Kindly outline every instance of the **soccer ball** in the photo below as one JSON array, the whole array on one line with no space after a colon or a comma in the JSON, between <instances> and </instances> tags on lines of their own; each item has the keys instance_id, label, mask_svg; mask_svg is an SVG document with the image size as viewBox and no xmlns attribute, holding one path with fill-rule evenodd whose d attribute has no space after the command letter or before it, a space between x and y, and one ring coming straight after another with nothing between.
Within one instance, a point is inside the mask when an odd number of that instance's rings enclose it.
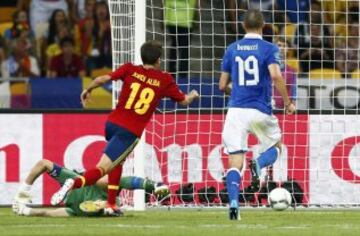
<instances>
[{"instance_id":1,"label":"soccer ball","mask_svg":"<svg viewBox=\"0 0 360 236\"><path fill-rule=\"evenodd\" d=\"M273 209L277 211L282 211L286 209L291 205L292 199L291 195L286 189L282 188L274 188L270 193L268 197L268 202L272 208Z\"/></svg>"}]
</instances>

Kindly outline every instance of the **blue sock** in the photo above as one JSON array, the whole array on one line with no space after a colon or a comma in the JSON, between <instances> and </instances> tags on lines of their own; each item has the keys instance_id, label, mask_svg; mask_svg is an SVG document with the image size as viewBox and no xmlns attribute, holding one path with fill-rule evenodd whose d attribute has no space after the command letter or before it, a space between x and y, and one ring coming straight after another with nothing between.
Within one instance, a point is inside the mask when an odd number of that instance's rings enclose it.
<instances>
[{"instance_id":1,"label":"blue sock","mask_svg":"<svg viewBox=\"0 0 360 236\"><path fill-rule=\"evenodd\" d=\"M131 189L143 189L143 185L144 179L139 177L132 177L131 179L130 186L131 184Z\"/></svg>"},{"instance_id":2,"label":"blue sock","mask_svg":"<svg viewBox=\"0 0 360 236\"><path fill-rule=\"evenodd\" d=\"M258 157L257 162L260 168L261 169L268 166L272 165L276 160L279 154L278 152L278 148L274 146L267 150Z\"/></svg>"},{"instance_id":3,"label":"blue sock","mask_svg":"<svg viewBox=\"0 0 360 236\"><path fill-rule=\"evenodd\" d=\"M239 190L241 178L239 169L234 168L232 168L228 170L226 178L226 183L228 194L229 202L232 208L233 206L234 208L233 203L236 203L236 207L238 207L239 203L238 204L239 198Z\"/></svg>"}]
</instances>

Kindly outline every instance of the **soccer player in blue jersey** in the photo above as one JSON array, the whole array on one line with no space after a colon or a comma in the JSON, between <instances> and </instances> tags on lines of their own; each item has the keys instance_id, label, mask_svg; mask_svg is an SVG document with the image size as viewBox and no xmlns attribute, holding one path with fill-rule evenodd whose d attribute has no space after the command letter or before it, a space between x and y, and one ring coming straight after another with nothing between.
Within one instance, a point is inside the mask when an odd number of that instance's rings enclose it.
<instances>
[{"instance_id":1,"label":"soccer player in blue jersey","mask_svg":"<svg viewBox=\"0 0 360 236\"><path fill-rule=\"evenodd\" d=\"M243 25L246 31L244 38L231 44L227 49L224 55L222 63L222 71L219 83L220 90L227 92L231 91L229 103L229 108L226 116L222 137L225 149L229 156L229 167L226 177L226 182L229 199L229 217L232 221L240 219L239 210L239 187L241 180L241 175L240 171L243 167L244 157L247 150L247 141L249 132L255 135L261 144L261 153L258 158L251 161L249 166L252 176L252 187L257 191L260 186L259 176L261 169L271 165L275 162L281 151L281 132L279 127L277 118L272 115L271 99L272 95L272 82L284 100L285 108L287 114L293 114L296 110L295 106L289 98L285 84L281 74L280 65L279 50L277 46L273 44L263 40L261 35L264 22L263 17L260 11L253 9L249 9L245 15Z\"/></svg>"}]
</instances>

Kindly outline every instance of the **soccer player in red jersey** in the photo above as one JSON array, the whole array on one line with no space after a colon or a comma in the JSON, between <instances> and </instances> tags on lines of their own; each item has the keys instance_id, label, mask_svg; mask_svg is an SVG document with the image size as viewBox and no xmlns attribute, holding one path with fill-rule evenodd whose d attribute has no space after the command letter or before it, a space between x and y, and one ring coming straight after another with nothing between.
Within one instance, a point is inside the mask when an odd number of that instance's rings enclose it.
<instances>
[{"instance_id":1,"label":"soccer player in red jersey","mask_svg":"<svg viewBox=\"0 0 360 236\"><path fill-rule=\"evenodd\" d=\"M148 41L143 44L141 48L141 57L144 65L135 65L128 63L121 66L115 71L109 74L97 77L81 95L81 99L84 106L88 102L92 90L102 85L111 80L122 80L123 84L116 108L110 114L106 123L105 132L105 136L107 143L103 154L96 168L88 170L80 177L66 180L63 186L52 197L51 204L56 205L63 201L69 190L79 188L93 184L104 175L108 173L108 194L107 205L104 212L109 215L116 216L122 214L115 203L119 188L118 185L122 170L122 164L125 159L134 148L141 137L142 133L161 99L165 97L168 97L182 105L186 106L200 96L196 90L192 90L189 94L185 95L178 87L171 75L165 72L160 70L160 59L162 52L162 47L160 43L156 41Z\"/></svg>"}]
</instances>

